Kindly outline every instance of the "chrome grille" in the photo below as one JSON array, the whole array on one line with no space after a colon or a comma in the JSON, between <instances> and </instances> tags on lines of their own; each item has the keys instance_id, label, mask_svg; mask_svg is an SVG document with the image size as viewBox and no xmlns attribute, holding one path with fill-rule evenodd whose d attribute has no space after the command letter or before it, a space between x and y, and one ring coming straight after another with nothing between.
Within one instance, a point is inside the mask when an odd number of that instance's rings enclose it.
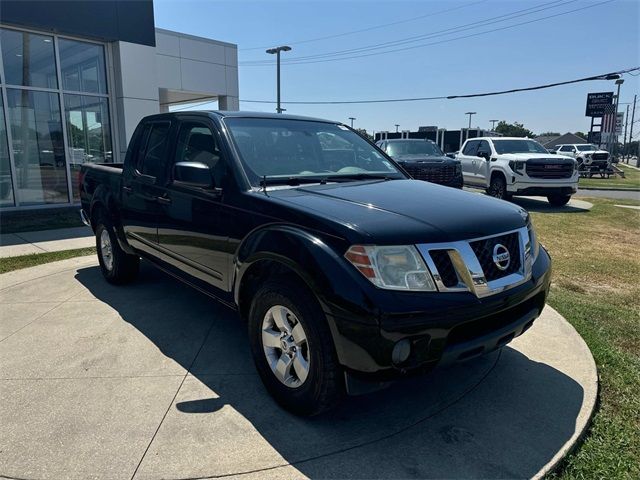
<instances>
[{"instance_id":1,"label":"chrome grille","mask_svg":"<svg viewBox=\"0 0 640 480\"><path fill-rule=\"evenodd\" d=\"M608 154L606 153L594 153L591 158L592 158L592 160L600 161L604 160L608 160Z\"/></svg>"},{"instance_id":2,"label":"chrome grille","mask_svg":"<svg viewBox=\"0 0 640 480\"><path fill-rule=\"evenodd\" d=\"M470 292L479 297L489 296L524 283L531 277L532 261L528 229L524 227L516 230L497 235L461 241L442 243L420 244L417 247L432 273L439 291L446 292ZM493 250L496 244L502 244L510 253L510 264L503 270L497 268L493 260Z\"/></svg>"},{"instance_id":3,"label":"chrome grille","mask_svg":"<svg viewBox=\"0 0 640 480\"><path fill-rule=\"evenodd\" d=\"M537 163L527 162L526 167L526 172L529 177L534 178L554 179L569 178L573 175L574 167L572 163Z\"/></svg>"}]
</instances>

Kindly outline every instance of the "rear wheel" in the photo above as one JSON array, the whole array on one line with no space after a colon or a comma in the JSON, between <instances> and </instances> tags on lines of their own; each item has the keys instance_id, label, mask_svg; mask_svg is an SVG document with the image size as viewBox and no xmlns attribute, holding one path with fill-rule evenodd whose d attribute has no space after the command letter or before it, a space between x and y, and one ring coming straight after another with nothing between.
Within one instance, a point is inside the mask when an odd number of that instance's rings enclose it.
<instances>
[{"instance_id":1,"label":"rear wheel","mask_svg":"<svg viewBox=\"0 0 640 480\"><path fill-rule=\"evenodd\" d=\"M335 406L344 395L344 384L327 321L318 303L311 293L291 282L268 281L256 292L249 312L248 325L251 348L255 364L264 385L277 402L292 413L309 416L318 414Z\"/></svg>"},{"instance_id":2,"label":"rear wheel","mask_svg":"<svg viewBox=\"0 0 640 480\"><path fill-rule=\"evenodd\" d=\"M499 199L505 200L509 200L512 196L507 192L505 179L500 175L494 175L491 180L490 185L487 191L489 195Z\"/></svg>"},{"instance_id":3,"label":"rear wheel","mask_svg":"<svg viewBox=\"0 0 640 480\"><path fill-rule=\"evenodd\" d=\"M570 201L571 195L549 195L547 198L549 203L554 206L563 206L565 205Z\"/></svg>"},{"instance_id":4,"label":"rear wheel","mask_svg":"<svg viewBox=\"0 0 640 480\"><path fill-rule=\"evenodd\" d=\"M109 219L105 216L101 216L96 223L96 246L100 267L103 275L108 282L114 284L123 284L133 281L137 276L139 269L139 256L128 254L122 250L117 240L114 227Z\"/></svg>"}]
</instances>

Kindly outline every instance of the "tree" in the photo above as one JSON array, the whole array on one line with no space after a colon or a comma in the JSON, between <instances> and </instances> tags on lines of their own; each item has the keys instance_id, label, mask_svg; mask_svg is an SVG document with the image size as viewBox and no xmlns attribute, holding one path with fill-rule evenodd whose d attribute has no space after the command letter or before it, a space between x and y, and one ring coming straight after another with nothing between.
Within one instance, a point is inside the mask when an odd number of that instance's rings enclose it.
<instances>
[{"instance_id":1,"label":"tree","mask_svg":"<svg viewBox=\"0 0 640 480\"><path fill-rule=\"evenodd\" d=\"M360 133L363 136L367 138L372 141L374 140L374 137L368 133L366 129L362 128L357 128L356 131Z\"/></svg>"},{"instance_id":2,"label":"tree","mask_svg":"<svg viewBox=\"0 0 640 480\"><path fill-rule=\"evenodd\" d=\"M550 131L541 133L540 134L536 136L547 136L551 137L556 136L560 136L562 135L558 132L553 132Z\"/></svg>"},{"instance_id":3,"label":"tree","mask_svg":"<svg viewBox=\"0 0 640 480\"><path fill-rule=\"evenodd\" d=\"M504 121L500 121L495 129L496 132L502 134L503 136L520 137L535 137L534 133L528 129L525 128L523 124L516 122L510 124Z\"/></svg>"},{"instance_id":4,"label":"tree","mask_svg":"<svg viewBox=\"0 0 640 480\"><path fill-rule=\"evenodd\" d=\"M586 140L588 135L583 132L579 131L576 131L575 133L574 131L574 135L578 136Z\"/></svg>"}]
</instances>

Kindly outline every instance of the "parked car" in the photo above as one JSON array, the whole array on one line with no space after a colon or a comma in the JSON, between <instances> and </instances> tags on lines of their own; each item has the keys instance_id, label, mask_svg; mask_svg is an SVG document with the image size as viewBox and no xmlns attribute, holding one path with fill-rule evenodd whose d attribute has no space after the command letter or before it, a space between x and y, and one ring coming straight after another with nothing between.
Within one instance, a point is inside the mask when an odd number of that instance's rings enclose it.
<instances>
[{"instance_id":1,"label":"parked car","mask_svg":"<svg viewBox=\"0 0 640 480\"><path fill-rule=\"evenodd\" d=\"M377 145L404 168L414 179L427 181L457 188L462 188L463 180L460 162L446 156L436 144L430 140L418 139L394 139L378 141Z\"/></svg>"},{"instance_id":2,"label":"parked car","mask_svg":"<svg viewBox=\"0 0 640 480\"><path fill-rule=\"evenodd\" d=\"M559 155L552 155L539 143L528 138L508 137L482 137L466 140L458 157L461 162L465 185L484 188L489 195L506 200L515 195L525 195L546 196L549 202L555 206L565 205L577 190L578 178L577 162L572 158Z\"/></svg>"},{"instance_id":3,"label":"parked car","mask_svg":"<svg viewBox=\"0 0 640 480\"><path fill-rule=\"evenodd\" d=\"M99 266L107 282L120 285L135 279L141 257L237 311L248 324L248 336L256 368L266 388L279 403L296 414L313 415L332 407L346 394L362 393L382 383L473 358L502 347L527 330L542 311L550 285L551 259L538 242L527 212L513 204L408 178L396 163L356 132L340 123L281 114L191 111L160 114L144 118L133 135L123 164L83 164L81 171L81 217L95 232Z\"/></svg>"},{"instance_id":4,"label":"parked car","mask_svg":"<svg viewBox=\"0 0 640 480\"><path fill-rule=\"evenodd\" d=\"M610 154L605 150L600 149L596 146L592 144L565 144L557 146L556 151L558 154L574 158L578 163L578 168L580 172L584 172L590 176L596 173L604 172L610 168L611 160Z\"/></svg>"}]
</instances>

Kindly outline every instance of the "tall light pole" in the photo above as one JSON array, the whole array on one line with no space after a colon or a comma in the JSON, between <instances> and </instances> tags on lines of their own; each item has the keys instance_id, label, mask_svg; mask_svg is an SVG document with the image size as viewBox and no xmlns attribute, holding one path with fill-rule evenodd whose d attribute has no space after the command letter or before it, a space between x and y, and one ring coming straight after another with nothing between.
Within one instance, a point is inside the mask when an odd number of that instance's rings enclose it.
<instances>
[{"instance_id":1,"label":"tall light pole","mask_svg":"<svg viewBox=\"0 0 640 480\"><path fill-rule=\"evenodd\" d=\"M617 129L618 109L620 97L620 86L624 83L624 79L620 78L615 81L615 83L617 86L617 91L615 103L615 113L613 123L613 135L610 137L611 139L610 151L613 153L614 148L612 147L617 147L617 140L618 138L617 133Z\"/></svg>"},{"instance_id":2,"label":"tall light pole","mask_svg":"<svg viewBox=\"0 0 640 480\"><path fill-rule=\"evenodd\" d=\"M466 112L465 115L469 115L469 121L468 128L470 131L471 127L471 121L472 115L474 115L478 112Z\"/></svg>"},{"instance_id":3,"label":"tall light pole","mask_svg":"<svg viewBox=\"0 0 640 480\"><path fill-rule=\"evenodd\" d=\"M353 127L353 123L356 118L357 117L348 117L351 123L350 125L352 129Z\"/></svg>"},{"instance_id":4,"label":"tall light pole","mask_svg":"<svg viewBox=\"0 0 640 480\"><path fill-rule=\"evenodd\" d=\"M398 133L399 129L400 124L399 126L399 124L395 124L396 129L396 133Z\"/></svg>"},{"instance_id":5,"label":"tall light pole","mask_svg":"<svg viewBox=\"0 0 640 480\"><path fill-rule=\"evenodd\" d=\"M281 108L280 79L280 53L283 52L290 51L291 47L285 45L265 50L267 54L276 54L277 62L277 107L276 109L277 113L282 113L283 109Z\"/></svg>"},{"instance_id":6,"label":"tall light pole","mask_svg":"<svg viewBox=\"0 0 640 480\"><path fill-rule=\"evenodd\" d=\"M494 119L489 121L492 123L492 131L494 131L495 127L495 123L500 121L498 120Z\"/></svg>"}]
</instances>

